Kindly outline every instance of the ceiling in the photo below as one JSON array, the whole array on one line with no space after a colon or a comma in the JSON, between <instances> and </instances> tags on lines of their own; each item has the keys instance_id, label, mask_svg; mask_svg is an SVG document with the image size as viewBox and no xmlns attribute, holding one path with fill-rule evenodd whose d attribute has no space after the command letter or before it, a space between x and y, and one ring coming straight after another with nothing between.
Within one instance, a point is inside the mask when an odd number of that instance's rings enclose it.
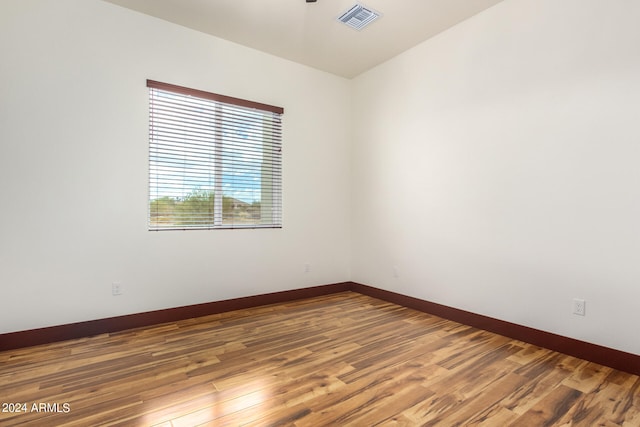
<instances>
[{"instance_id":1,"label":"ceiling","mask_svg":"<svg viewBox=\"0 0 640 427\"><path fill-rule=\"evenodd\" d=\"M307 3L303 0L104 0L162 19L347 78L352 78L503 0L362 0L359 4L378 12L383 16L359 32L341 23L336 19L355 4L357 0L319 0L315 3Z\"/></svg>"}]
</instances>

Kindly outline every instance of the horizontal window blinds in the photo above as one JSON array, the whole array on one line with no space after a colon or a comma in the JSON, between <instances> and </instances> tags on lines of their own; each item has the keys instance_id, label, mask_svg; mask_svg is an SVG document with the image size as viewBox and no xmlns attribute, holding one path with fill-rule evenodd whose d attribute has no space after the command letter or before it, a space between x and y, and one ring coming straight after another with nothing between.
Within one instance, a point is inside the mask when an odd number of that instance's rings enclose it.
<instances>
[{"instance_id":1,"label":"horizontal window blinds","mask_svg":"<svg viewBox=\"0 0 640 427\"><path fill-rule=\"evenodd\" d=\"M149 199L148 226L150 230L173 230L235 228L282 227L282 194L281 125L282 108L148 80L150 101L149 116Z\"/></svg>"}]
</instances>

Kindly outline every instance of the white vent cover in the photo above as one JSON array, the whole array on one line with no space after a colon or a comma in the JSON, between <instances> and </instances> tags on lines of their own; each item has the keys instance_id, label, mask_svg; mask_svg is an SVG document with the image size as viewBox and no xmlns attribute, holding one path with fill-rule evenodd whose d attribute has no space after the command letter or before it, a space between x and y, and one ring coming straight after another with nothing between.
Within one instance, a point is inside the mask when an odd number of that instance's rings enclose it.
<instances>
[{"instance_id":1,"label":"white vent cover","mask_svg":"<svg viewBox=\"0 0 640 427\"><path fill-rule=\"evenodd\" d=\"M357 30L360 30L375 20L380 17L380 14L359 4L356 4L341 16L337 19L341 22Z\"/></svg>"}]
</instances>

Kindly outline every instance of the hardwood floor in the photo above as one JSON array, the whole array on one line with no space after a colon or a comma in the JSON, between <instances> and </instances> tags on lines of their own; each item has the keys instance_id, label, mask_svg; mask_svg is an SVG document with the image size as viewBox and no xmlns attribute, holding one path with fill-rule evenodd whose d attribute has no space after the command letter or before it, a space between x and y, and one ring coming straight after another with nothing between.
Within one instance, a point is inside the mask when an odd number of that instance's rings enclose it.
<instances>
[{"instance_id":1,"label":"hardwood floor","mask_svg":"<svg viewBox=\"0 0 640 427\"><path fill-rule=\"evenodd\" d=\"M498 426L640 426L640 377L354 293L346 292L316 298L225 313L146 328L0 353L0 426L220 426L225 425L276 426L471 425Z\"/></svg>"}]
</instances>

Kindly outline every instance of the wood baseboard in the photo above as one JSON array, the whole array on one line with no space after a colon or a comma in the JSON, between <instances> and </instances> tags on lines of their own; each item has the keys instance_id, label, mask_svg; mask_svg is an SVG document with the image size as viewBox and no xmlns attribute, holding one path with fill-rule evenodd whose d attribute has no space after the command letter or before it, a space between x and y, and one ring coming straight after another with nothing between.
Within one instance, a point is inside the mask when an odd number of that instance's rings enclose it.
<instances>
[{"instance_id":1,"label":"wood baseboard","mask_svg":"<svg viewBox=\"0 0 640 427\"><path fill-rule=\"evenodd\" d=\"M0 351L10 350L95 335L160 324L236 310L243 309L313 297L349 290L352 286L351 282L339 283L251 296L166 309L68 324L16 332L0 334Z\"/></svg>"},{"instance_id":2,"label":"wood baseboard","mask_svg":"<svg viewBox=\"0 0 640 427\"><path fill-rule=\"evenodd\" d=\"M614 349L547 332L489 317L416 298L352 282L351 290L359 293L431 314L471 326L552 350L640 376L640 356Z\"/></svg>"},{"instance_id":3,"label":"wood baseboard","mask_svg":"<svg viewBox=\"0 0 640 427\"><path fill-rule=\"evenodd\" d=\"M633 354L539 330L443 305L353 282L343 282L333 284L285 291L147 312L10 333L0 335L0 351L9 350L106 333L176 321L241 309L308 298L346 291L352 291L492 332L542 347L640 376L640 356Z\"/></svg>"}]
</instances>

